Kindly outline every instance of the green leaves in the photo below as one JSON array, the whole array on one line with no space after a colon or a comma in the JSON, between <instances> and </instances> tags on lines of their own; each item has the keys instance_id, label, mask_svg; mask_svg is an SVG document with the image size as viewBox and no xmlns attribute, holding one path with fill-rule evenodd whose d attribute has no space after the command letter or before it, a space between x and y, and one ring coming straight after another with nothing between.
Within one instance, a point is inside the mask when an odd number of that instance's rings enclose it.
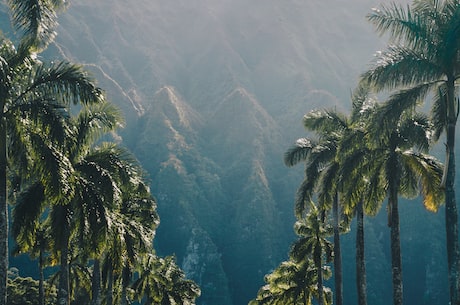
<instances>
[{"instance_id":1,"label":"green leaves","mask_svg":"<svg viewBox=\"0 0 460 305\"><path fill-rule=\"evenodd\" d=\"M289 260L282 262L272 273L265 276L266 285L261 288L258 293L256 298L249 303L254 305L261 304L268 304L272 305L283 304L312 304L312 298L323 298L322 304L332 304L332 294L330 289L322 287L322 283L323 279L329 279L332 274L328 266L323 265L323 262L331 262L333 255L333 248L332 244L328 239L333 233L332 227L323 222L321 210L314 205L310 203L309 211L306 216L295 223L294 228L295 233L300 237L292 246L289 253Z\"/></svg>"},{"instance_id":2,"label":"green leaves","mask_svg":"<svg viewBox=\"0 0 460 305\"><path fill-rule=\"evenodd\" d=\"M52 42L56 34L55 29L57 25L57 17L56 13L59 8L63 6L64 1L60 0L7 0L12 14L12 20L15 27L19 30L23 32L21 45L22 44L34 50L42 51L48 44Z\"/></svg>"},{"instance_id":3,"label":"green leaves","mask_svg":"<svg viewBox=\"0 0 460 305\"><path fill-rule=\"evenodd\" d=\"M138 279L134 282L133 287L137 294L139 300L146 298L148 304L181 305L192 305L201 292L198 286L192 281L185 279L185 275L176 264L174 256L169 256L163 259L152 254L145 256L141 270Z\"/></svg>"}]
</instances>

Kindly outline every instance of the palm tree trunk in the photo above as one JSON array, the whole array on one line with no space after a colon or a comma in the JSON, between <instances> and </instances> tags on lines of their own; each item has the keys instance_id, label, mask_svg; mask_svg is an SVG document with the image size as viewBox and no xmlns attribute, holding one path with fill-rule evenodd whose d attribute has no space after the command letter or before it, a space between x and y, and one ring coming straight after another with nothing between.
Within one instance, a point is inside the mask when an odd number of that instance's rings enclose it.
<instances>
[{"instance_id":1,"label":"palm tree trunk","mask_svg":"<svg viewBox=\"0 0 460 305\"><path fill-rule=\"evenodd\" d=\"M459 291L460 287L459 282L459 258L458 225L458 218L455 194L455 177L456 173L455 166L455 133L457 117L455 96L454 89L454 83L453 79L448 79L448 92L447 96L448 100L448 119L446 131L447 137L446 153L447 155L446 166L447 171L445 185L445 194L446 206L445 210L446 228L446 237L447 253L448 271L450 294L450 304L460 305L460 298Z\"/></svg>"},{"instance_id":2,"label":"palm tree trunk","mask_svg":"<svg viewBox=\"0 0 460 305\"><path fill-rule=\"evenodd\" d=\"M125 266L122 271L122 283L121 298L120 305L128 305L127 292L127 288L129 284L129 275L130 271L129 270L129 266L125 265Z\"/></svg>"},{"instance_id":3,"label":"palm tree trunk","mask_svg":"<svg viewBox=\"0 0 460 305\"><path fill-rule=\"evenodd\" d=\"M112 268L109 265L107 272L107 290L106 301L106 305L113 305L113 285L114 277Z\"/></svg>"},{"instance_id":4,"label":"palm tree trunk","mask_svg":"<svg viewBox=\"0 0 460 305\"><path fill-rule=\"evenodd\" d=\"M59 279L58 300L58 305L70 305L70 297L69 274L69 246L68 248L69 240L70 233L68 228L64 228L65 240L64 244L61 250L61 258L60 275Z\"/></svg>"},{"instance_id":5,"label":"palm tree trunk","mask_svg":"<svg viewBox=\"0 0 460 305\"><path fill-rule=\"evenodd\" d=\"M333 204L333 220L334 242L334 269L335 291L335 299L337 305L343 305L343 278L342 263L342 259L340 241L339 222L338 193L336 193L334 197Z\"/></svg>"},{"instance_id":6,"label":"palm tree trunk","mask_svg":"<svg viewBox=\"0 0 460 305\"><path fill-rule=\"evenodd\" d=\"M323 305L324 301L324 295L323 280L322 267L321 258L317 266L317 270L318 276L317 274L318 280L318 305Z\"/></svg>"},{"instance_id":7,"label":"palm tree trunk","mask_svg":"<svg viewBox=\"0 0 460 305\"><path fill-rule=\"evenodd\" d=\"M91 305L99 305L101 302L101 297L100 299L101 293L101 278L100 263L99 259L95 259L94 261L92 279L92 296Z\"/></svg>"},{"instance_id":8,"label":"palm tree trunk","mask_svg":"<svg viewBox=\"0 0 460 305\"><path fill-rule=\"evenodd\" d=\"M322 250L320 239L318 234L316 237L316 245L314 248L314 263L317 269L317 277L318 299L318 305L323 305L324 301L324 297L323 278L322 266L322 262L323 248ZM316 233L319 234L319 232Z\"/></svg>"},{"instance_id":9,"label":"palm tree trunk","mask_svg":"<svg viewBox=\"0 0 460 305\"><path fill-rule=\"evenodd\" d=\"M402 270L401 248L400 245L400 229L399 218L397 190L397 183L393 181L390 182L388 203L390 207L391 231L391 248L392 268L393 290L393 305L403 305L403 293Z\"/></svg>"},{"instance_id":10,"label":"palm tree trunk","mask_svg":"<svg viewBox=\"0 0 460 305\"><path fill-rule=\"evenodd\" d=\"M367 305L367 295L366 288L367 290L366 275L365 260L364 237L364 222L363 201L359 201L357 208L357 222L356 245L356 263L357 283L358 301L358 305Z\"/></svg>"},{"instance_id":11,"label":"palm tree trunk","mask_svg":"<svg viewBox=\"0 0 460 305\"><path fill-rule=\"evenodd\" d=\"M39 305L45 305L44 280L44 241L42 238L40 246L39 259Z\"/></svg>"},{"instance_id":12,"label":"palm tree trunk","mask_svg":"<svg viewBox=\"0 0 460 305\"><path fill-rule=\"evenodd\" d=\"M0 214L0 288L0 305L7 305L7 282L8 260L8 207L6 197L7 199L7 156L6 133L6 121L3 117L0 122L0 207L1 205Z\"/></svg>"}]
</instances>

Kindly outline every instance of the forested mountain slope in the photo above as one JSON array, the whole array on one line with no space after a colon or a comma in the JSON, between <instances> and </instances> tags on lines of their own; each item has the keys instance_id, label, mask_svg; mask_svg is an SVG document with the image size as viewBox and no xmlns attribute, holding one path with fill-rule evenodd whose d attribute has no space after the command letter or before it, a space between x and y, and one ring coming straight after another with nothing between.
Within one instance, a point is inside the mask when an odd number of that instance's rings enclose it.
<instances>
[{"instance_id":1,"label":"forested mountain slope","mask_svg":"<svg viewBox=\"0 0 460 305\"><path fill-rule=\"evenodd\" d=\"M296 190L302 179L302 167L288 169L282 164L283 153L296 139L303 136L302 116L311 109L330 107L345 110L350 107L349 97L359 75L371 61L373 53L384 46L364 16L381 1L301 0L169 0L107 0L101 1L80 0L71 2L68 10L61 16L56 43L45 55L51 57L64 57L86 65L94 74L113 102L123 109L127 119L126 127L119 132L122 140L137 156L150 175L152 191L158 200L161 223L154 243L161 254L175 253L183 269L201 286L202 294L197 303L212 305L244 305L256 295L265 275L284 259L293 240L293 203ZM402 234L405 287L408 304L443 304L447 302L443 244L444 234L441 214L433 215L425 211L419 202L404 203L402 209ZM388 304L391 297L389 238L384 216L367 220L369 304ZM354 237L352 232L344 237L345 299L347 304L356 303L354 280Z\"/></svg>"}]
</instances>

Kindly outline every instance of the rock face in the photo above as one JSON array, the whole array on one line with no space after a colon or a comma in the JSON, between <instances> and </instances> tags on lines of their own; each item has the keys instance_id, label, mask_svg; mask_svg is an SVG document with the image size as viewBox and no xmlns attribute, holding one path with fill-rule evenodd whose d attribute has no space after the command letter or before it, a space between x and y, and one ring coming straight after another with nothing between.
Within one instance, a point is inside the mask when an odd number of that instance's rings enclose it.
<instances>
[{"instance_id":1,"label":"rock face","mask_svg":"<svg viewBox=\"0 0 460 305\"><path fill-rule=\"evenodd\" d=\"M302 179L302 166L288 170L283 164L283 152L298 138L305 136L301 123L303 114L315 108L334 107L345 110L349 108L349 97L358 77L372 58L372 54L383 46L364 17L379 1L301 0L107 0L101 1L75 0L61 17L57 40L44 55L50 58L63 57L87 66L107 92L108 97L124 111L128 126L120 132L124 144L132 150L150 175L152 190L157 198L161 222L155 241L156 252L166 255L175 254L187 274L201 286L202 294L197 303L204 305L242 305L254 298L266 274L287 258L288 247L295 237L292 228L294 222L293 207L295 192ZM429 236L434 236L426 246L430 255L411 265L403 275L409 279L420 270L426 275L422 282L404 287L408 303L422 304L419 299L410 299L420 291L426 291L425 300L441 300L446 291L442 290L445 272L438 271L434 262L443 261L442 240L418 227L401 233L407 255L415 254L411 242ZM387 304L392 301L387 282L389 261L387 229L378 218L369 223L368 258L369 304ZM354 237L349 234L344 237L344 266L346 271L345 298L349 304L356 303L354 288ZM442 221L431 216L426 221L434 220L428 232L442 232ZM419 204L420 219L427 217ZM411 264L409 255L404 263ZM5 25L2 13L0 24Z\"/></svg>"}]
</instances>

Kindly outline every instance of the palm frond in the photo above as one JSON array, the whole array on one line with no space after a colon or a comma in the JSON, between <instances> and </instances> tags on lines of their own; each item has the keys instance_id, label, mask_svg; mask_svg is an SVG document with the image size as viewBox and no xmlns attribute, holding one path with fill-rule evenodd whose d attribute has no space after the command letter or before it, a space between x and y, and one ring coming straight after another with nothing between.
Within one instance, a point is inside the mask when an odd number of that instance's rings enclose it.
<instances>
[{"instance_id":1,"label":"palm frond","mask_svg":"<svg viewBox=\"0 0 460 305\"><path fill-rule=\"evenodd\" d=\"M431 134L431 124L428 118L425 114L416 112L412 115L405 117L401 123L399 129L401 140L400 149L409 148L414 147L424 152L427 152L430 146Z\"/></svg>"},{"instance_id":2,"label":"palm frond","mask_svg":"<svg viewBox=\"0 0 460 305\"><path fill-rule=\"evenodd\" d=\"M342 199L342 205L346 214L351 214L358 202L363 201L363 193L366 186L366 182L364 178L368 173L365 172L365 167L363 166L367 159L371 154L368 149L357 149L352 153L347 155L342 161L343 161L340 167L339 176L339 184L342 185L341 195Z\"/></svg>"},{"instance_id":3,"label":"palm frond","mask_svg":"<svg viewBox=\"0 0 460 305\"><path fill-rule=\"evenodd\" d=\"M370 87L363 82L361 82L353 91L351 95L352 106L351 119L352 122L357 122L360 118L364 116L371 107L372 109L373 100L370 96Z\"/></svg>"},{"instance_id":4,"label":"palm frond","mask_svg":"<svg viewBox=\"0 0 460 305\"><path fill-rule=\"evenodd\" d=\"M88 147L103 135L108 132L113 131L124 123L123 117L119 109L115 107L112 103L104 102L98 104L86 105L83 108L74 119L72 123L75 127L73 141L74 139L75 152L78 152L80 146L82 150Z\"/></svg>"},{"instance_id":5,"label":"palm frond","mask_svg":"<svg viewBox=\"0 0 460 305\"><path fill-rule=\"evenodd\" d=\"M36 99L29 99L24 101L24 103L18 103L9 108L6 114L10 122L33 124L36 129L40 130L43 135L56 143L62 144L68 133L68 129L66 125L66 121L69 117L67 110L62 104L56 103L52 100L38 98ZM26 129L34 128L31 126L26 126Z\"/></svg>"},{"instance_id":6,"label":"palm frond","mask_svg":"<svg viewBox=\"0 0 460 305\"><path fill-rule=\"evenodd\" d=\"M373 65L370 69L361 75L361 81L370 85L378 91L386 89L393 89L399 87L405 87L414 84L419 84L430 83L441 80L445 77L442 75L438 66L431 62L430 58L427 58L425 54L421 54L414 50L400 46L391 46L385 51L379 52Z\"/></svg>"},{"instance_id":7,"label":"palm frond","mask_svg":"<svg viewBox=\"0 0 460 305\"><path fill-rule=\"evenodd\" d=\"M94 81L81 66L65 62L54 64L50 64L36 63L33 68L29 76L28 86L19 94L13 103L19 102L37 94L41 96L54 97L56 101L65 105L75 104L85 104L98 103L104 101L104 95L101 89L96 86Z\"/></svg>"},{"instance_id":8,"label":"palm frond","mask_svg":"<svg viewBox=\"0 0 460 305\"><path fill-rule=\"evenodd\" d=\"M301 184L297 191L295 199L295 209L294 207L296 217L298 218L302 218L305 212L308 212L309 205L312 199L313 192L315 184L310 180L304 179Z\"/></svg>"},{"instance_id":9,"label":"palm frond","mask_svg":"<svg viewBox=\"0 0 460 305\"><path fill-rule=\"evenodd\" d=\"M338 182L339 178L339 171L340 167L338 162L331 162L325 169L322 173L320 181L318 183L319 187L318 192L318 202L322 209L330 210L332 206L333 197L337 191Z\"/></svg>"},{"instance_id":10,"label":"palm frond","mask_svg":"<svg viewBox=\"0 0 460 305\"><path fill-rule=\"evenodd\" d=\"M431 84L422 84L408 89L402 89L391 95L386 102L380 105L374 113L373 118L369 127L375 139L385 142L386 140L391 134L400 124L402 117L408 113L413 113L418 103L428 94Z\"/></svg>"},{"instance_id":11,"label":"palm frond","mask_svg":"<svg viewBox=\"0 0 460 305\"><path fill-rule=\"evenodd\" d=\"M31 133L29 135L31 144L29 149L35 161L31 172L37 175L46 182L47 190L47 194L48 198L67 197L71 196L73 191L72 178L74 168L70 161L60 149L56 148L53 144L46 141L41 134Z\"/></svg>"},{"instance_id":12,"label":"palm frond","mask_svg":"<svg viewBox=\"0 0 460 305\"><path fill-rule=\"evenodd\" d=\"M435 212L444 201L444 193L441 187L441 183L443 171L443 166L437 159L431 156L413 151L407 151L403 153L404 162L410 170L415 174L414 176L418 177L425 206L427 210Z\"/></svg>"},{"instance_id":13,"label":"palm frond","mask_svg":"<svg viewBox=\"0 0 460 305\"><path fill-rule=\"evenodd\" d=\"M364 190L364 206L363 204L364 212L368 215L376 215L380 208L387 193L388 184L383 174L384 163L383 161L377 162L370 166L373 167L367 171L373 174L367 177L368 182Z\"/></svg>"},{"instance_id":14,"label":"palm frond","mask_svg":"<svg viewBox=\"0 0 460 305\"><path fill-rule=\"evenodd\" d=\"M444 83L437 87L435 91L431 109L431 118L434 129L432 135L433 141L438 141L441 135L445 130L447 126L447 89Z\"/></svg>"},{"instance_id":15,"label":"palm frond","mask_svg":"<svg viewBox=\"0 0 460 305\"><path fill-rule=\"evenodd\" d=\"M86 162L90 162L96 164L107 171L111 173L115 180L117 180L120 186L126 185L132 181L135 182L137 187L140 187L139 183L145 178L145 174L140 165L133 155L125 148L114 143L104 142L91 150L85 157Z\"/></svg>"},{"instance_id":16,"label":"palm frond","mask_svg":"<svg viewBox=\"0 0 460 305\"><path fill-rule=\"evenodd\" d=\"M406 42L414 46L421 43L429 43L430 33L426 25L425 16L420 14L420 10L413 9L408 5L405 7L394 2L387 5L382 4L379 8L373 9L372 13L367 15L367 19L375 26L378 33L382 35L388 33L391 39L397 42Z\"/></svg>"},{"instance_id":17,"label":"palm frond","mask_svg":"<svg viewBox=\"0 0 460 305\"><path fill-rule=\"evenodd\" d=\"M400 178L399 187L399 194L404 197L408 199L413 199L417 197L419 193L418 194L419 184L419 177L414 172L413 168L409 164L405 162L401 162L401 166L400 170L402 173ZM410 154L407 150L403 155Z\"/></svg>"},{"instance_id":18,"label":"palm frond","mask_svg":"<svg viewBox=\"0 0 460 305\"><path fill-rule=\"evenodd\" d=\"M22 44L41 50L45 48L50 42L52 42L56 34L55 30L57 23L56 7L53 2L42 0L8 0L8 4L12 13L12 19L15 27L24 33L22 40Z\"/></svg>"},{"instance_id":19,"label":"palm frond","mask_svg":"<svg viewBox=\"0 0 460 305\"><path fill-rule=\"evenodd\" d=\"M304 116L303 121L304 127L308 130L317 132L320 135L327 135L333 133L340 132L348 127L348 121L345 115L334 110L323 110L319 111L317 110L311 111Z\"/></svg>"},{"instance_id":20,"label":"palm frond","mask_svg":"<svg viewBox=\"0 0 460 305\"><path fill-rule=\"evenodd\" d=\"M445 25L446 30L440 32L445 35L439 38L439 43L441 47L442 56L445 60L446 65L452 64L452 60L454 60L457 58L460 45L460 4L450 1L444 1L445 5L442 14L438 15L444 16L442 25Z\"/></svg>"},{"instance_id":21,"label":"palm frond","mask_svg":"<svg viewBox=\"0 0 460 305\"><path fill-rule=\"evenodd\" d=\"M23 251L27 251L34 246L36 242L36 238L39 228L39 222L45 207L45 198L43 185L38 180L37 182L32 183L20 192L16 199L12 213L12 226L11 230L12 234L15 239L17 244Z\"/></svg>"},{"instance_id":22,"label":"palm frond","mask_svg":"<svg viewBox=\"0 0 460 305\"><path fill-rule=\"evenodd\" d=\"M297 164L306 160L311 151L316 145L314 141L308 138L301 138L296 141L296 143L285 152L284 157L284 162L287 166L291 167Z\"/></svg>"}]
</instances>

